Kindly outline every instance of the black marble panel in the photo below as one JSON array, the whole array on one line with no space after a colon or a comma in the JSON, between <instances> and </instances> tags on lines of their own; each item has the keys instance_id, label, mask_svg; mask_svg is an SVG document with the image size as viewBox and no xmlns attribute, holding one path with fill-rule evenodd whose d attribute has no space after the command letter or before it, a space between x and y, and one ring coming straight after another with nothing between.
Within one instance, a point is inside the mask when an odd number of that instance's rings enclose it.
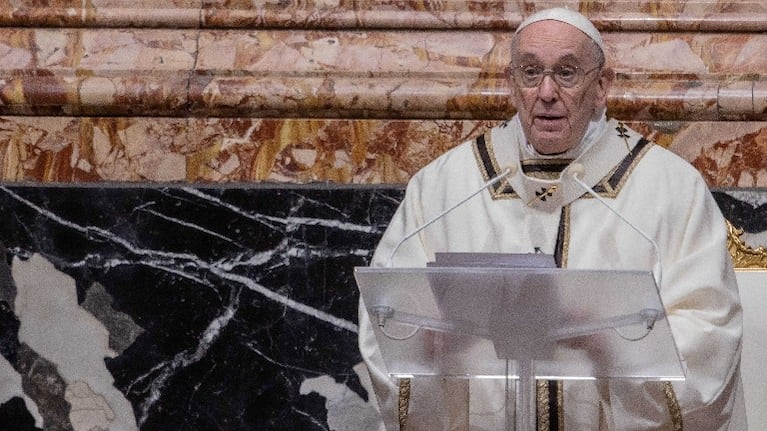
<instances>
[{"instance_id":1,"label":"black marble panel","mask_svg":"<svg viewBox=\"0 0 767 431\"><path fill-rule=\"evenodd\" d=\"M747 246L755 250L760 250L760 247L767 248L767 189L724 189L713 192L714 198L725 216L735 227L741 229L743 233L739 239Z\"/></svg>"},{"instance_id":2,"label":"black marble panel","mask_svg":"<svg viewBox=\"0 0 767 431\"><path fill-rule=\"evenodd\" d=\"M0 430L77 430L123 422L112 429L171 430L293 430L374 429L375 417L367 391L354 367L361 361L356 345L357 297L352 268L366 264L402 196L402 188L317 186L117 187L0 186L0 236L6 255L0 264L0 379L7 386L0 389ZM751 233L767 231L762 214L767 190L745 199L734 193L714 193L726 216ZM71 304L65 304L66 290L71 283Z\"/></svg>"},{"instance_id":3,"label":"black marble panel","mask_svg":"<svg viewBox=\"0 0 767 431\"><path fill-rule=\"evenodd\" d=\"M759 233L767 231L767 190L733 190L723 191L715 191L712 193L720 208L731 223L749 233Z\"/></svg>"},{"instance_id":4,"label":"black marble panel","mask_svg":"<svg viewBox=\"0 0 767 431\"><path fill-rule=\"evenodd\" d=\"M316 392L302 394L301 385L309 379L328 376L366 402L369 397L352 367L361 361L356 345L357 293L352 273L354 266L365 265L400 199L402 189L298 187L159 188L31 187L0 187L0 207L5 216L0 228L0 238L8 251L7 264L39 254L58 271L74 279L78 304L99 320L109 333L109 346L116 354L104 361L115 385L130 403L139 428L149 430L294 430L329 429L326 398ZM33 388L35 380L70 382L73 378L62 375L63 364L47 361L44 367L24 366L46 360L18 336L19 318L14 313L15 284L8 275L2 288L0 347L3 356L21 376L24 392L34 402L48 429L75 429L63 391L48 393ZM29 428L29 415L17 396L0 405L0 424Z\"/></svg>"}]
</instances>

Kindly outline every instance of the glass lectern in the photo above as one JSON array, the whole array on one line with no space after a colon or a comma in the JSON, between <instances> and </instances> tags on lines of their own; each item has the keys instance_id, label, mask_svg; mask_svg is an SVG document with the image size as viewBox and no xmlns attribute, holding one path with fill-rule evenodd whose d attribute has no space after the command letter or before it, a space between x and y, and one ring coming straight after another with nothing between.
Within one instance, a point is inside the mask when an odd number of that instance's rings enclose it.
<instances>
[{"instance_id":1,"label":"glass lectern","mask_svg":"<svg viewBox=\"0 0 767 431\"><path fill-rule=\"evenodd\" d=\"M430 376L462 379L479 378L505 379L513 383L505 386L516 393L503 395L515 403L507 403L507 429L530 431L535 430L535 379L595 379L684 380L684 373L652 273L639 271L584 270L536 267L522 268L462 266L418 268L355 268L355 275L362 298L372 321L388 373L395 378L415 378Z\"/></svg>"}]
</instances>

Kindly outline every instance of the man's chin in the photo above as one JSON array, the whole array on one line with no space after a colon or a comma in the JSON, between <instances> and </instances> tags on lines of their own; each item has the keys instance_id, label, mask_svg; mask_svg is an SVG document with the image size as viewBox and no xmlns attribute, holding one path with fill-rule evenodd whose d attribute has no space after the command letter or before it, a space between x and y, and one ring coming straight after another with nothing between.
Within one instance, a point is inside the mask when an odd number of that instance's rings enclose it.
<instances>
[{"instance_id":1,"label":"man's chin","mask_svg":"<svg viewBox=\"0 0 767 431\"><path fill-rule=\"evenodd\" d=\"M531 140L532 147L542 154L556 154L565 152L572 147L571 143L558 134L547 134L543 135L540 135Z\"/></svg>"}]
</instances>

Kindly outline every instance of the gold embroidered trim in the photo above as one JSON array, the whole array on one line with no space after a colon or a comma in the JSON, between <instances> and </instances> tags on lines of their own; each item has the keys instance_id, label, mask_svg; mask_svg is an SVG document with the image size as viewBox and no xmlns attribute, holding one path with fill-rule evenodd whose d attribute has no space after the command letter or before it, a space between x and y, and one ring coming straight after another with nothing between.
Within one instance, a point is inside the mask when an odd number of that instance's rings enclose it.
<instances>
[{"instance_id":1,"label":"gold embroidered trim","mask_svg":"<svg viewBox=\"0 0 767 431\"><path fill-rule=\"evenodd\" d=\"M569 204L563 207L560 221L561 237L561 255L560 268L567 268L568 264L569 248L571 232L571 205Z\"/></svg>"},{"instance_id":2,"label":"gold embroidered trim","mask_svg":"<svg viewBox=\"0 0 767 431\"><path fill-rule=\"evenodd\" d=\"M655 144L649 143L644 146L634 158L629 166L621 177L617 185L612 188L612 197L617 196L620 191L624 186L629 177L632 175L633 171L644 156Z\"/></svg>"},{"instance_id":3,"label":"gold embroidered trim","mask_svg":"<svg viewBox=\"0 0 767 431\"><path fill-rule=\"evenodd\" d=\"M526 176L544 180L559 180L563 171L573 162L573 159L532 159L520 161L521 167Z\"/></svg>"},{"instance_id":4,"label":"gold embroidered trim","mask_svg":"<svg viewBox=\"0 0 767 431\"><path fill-rule=\"evenodd\" d=\"M636 145L644 144L636 154L627 156L624 160L616 166L600 181L595 189L601 197L611 198L615 198L623 188L638 164L644 156L655 144L649 141L644 140L640 138ZM619 175L617 183L614 186L610 183L616 179L616 175ZM583 198L594 198L589 194L584 194ZM630 160L627 166L623 167L625 163Z\"/></svg>"},{"instance_id":5,"label":"gold embroidered trim","mask_svg":"<svg viewBox=\"0 0 767 431\"><path fill-rule=\"evenodd\" d=\"M495 156L492 147L487 143L490 138L490 133L486 132L485 134L477 137L472 143L472 150L475 157L475 161L480 169L484 182L490 180L490 173L487 168L485 158L481 152L483 148L487 152L487 158L492 167L497 169ZM484 145L480 149L480 138L484 140Z\"/></svg>"},{"instance_id":6,"label":"gold embroidered trim","mask_svg":"<svg viewBox=\"0 0 767 431\"><path fill-rule=\"evenodd\" d=\"M608 198L616 198L641 159L656 144L640 137L634 148L628 148L629 154L602 179L598 183L595 189L600 196ZM489 131L474 140L472 147L475 158L484 180L488 180L501 172L492 143L492 133ZM488 189L494 199L515 199L520 197L505 180ZM561 164L561 160L543 162L537 161L520 162L526 165L535 162L541 166ZM619 127L625 130L619 133L628 147L628 135L624 125L620 122ZM525 175L548 180L549 174L544 172ZM584 198L593 198L588 194L584 194ZM635 149L637 153L632 153Z\"/></svg>"},{"instance_id":7,"label":"gold embroidered trim","mask_svg":"<svg viewBox=\"0 0 767 431\"><path fill-rule=\"evenodd\" d=\"M672 422L672 431L683 431L683 420L680 406L673 387L670 382L663 382L663 389Z\"/></svg>"},{"instance_id":8,"label":"gold embroidered trim","mask_svg":"<svg viewBox=\"0 0 767 431\"><path fill-rule=\"evenodd\" d=\"M537 406L536 410L537 422L537 431L550 431L549 413L550 415L549 406L549 399L550 395L549 392L548 381L544 380L536 380Z\"/></svg>"},{"instance_id":9,"label":"gold embroidered trim","mask_svg":"<svg viewBox=\"0 0 767 431\"><path fill-rule=\"evenodd\" d=\"M492 133L489 131L483 135L474 140L472 147L475 158L479 169L485 182L499 174L502 170L498 164L497 159L494 153L494 148L492 144ZM493 199L516 199L520 197L509 185L506 179L487 190L491 193ZM479 141L481 137L484 143L481 149ZM486 154L482 154L483 149Z\"/></svg>"},{"instance_id":10,"label":"gold embroidered trim","mask_svg":"<svg viewBox=\"0 0 767 431\"><path fill-rule=\"evenodd\" d=\"M558 416L558 421L559 427L558 431L565 431L565 421L564 398L564 382L560 380L561 381L557 381L557 394Z\"/></svg>"},{"instance_id":11,"label":"gold embroidered trim","mask_svg":"<svg viewBox=\"0 0 767 431\"><path fill-rule=\"evenodd\" d=\"M561 242L560 268L567 268L568 264L569 248L571 233L571 205L569 204L562 208L560 223L561 234L560 238ZM551 430L554 431L565 431L564 384L564 382L560 380L555 383L557 383L557 406L558 430Z\"/></svg>"},{"instance_id":12,"label":"gold embroidered trim","mask_svg":"<svg viewBox=\"0 0 767 431\"><path fill-rule=\"evenodd\" d=\"M563 381L560 380L556 381L556 389L557 417L558 427L552 430L550 404L551 396L549 386L549 381L545 380L536 380L536 390L537 406L536 410L537 422L537 431L564 431L564 406Z\"/></svg>"},{"instance_id":13,"label":"gold embroidered trim","mask_svg":"<svg viewBox=\"0 0 767 431\"><path fill-rule=\"evenodd\" d=\"M406 430L411 392L411 379L407 378L399 379L398 417L400 430Z\"/></svg>"},{"instance_id":14,"label":"gold embroidered trim","mask_svg":"<svg viewBox=\"0 0 767 431\"><path fill-rule=\"evenodd\" d=\"M767 269L767 250L762 246L755 249L748 246L741 240L740 236L744 233L743 229L737 228L727 220L728 240L728 249L732 258L734 267L738 269Z\"/></svg>"},{"instance_id":15,"label":"gold embroidered trim","mask_svg":"<svg viewBox=\"0 0 767 431\"><path fill-rule=\"evenodd\" d=\"M529 177L538 179L542 180L555 181L560 179L561 173L559 172L528 172L524 174Z\"/></svg>"}]
</instances>

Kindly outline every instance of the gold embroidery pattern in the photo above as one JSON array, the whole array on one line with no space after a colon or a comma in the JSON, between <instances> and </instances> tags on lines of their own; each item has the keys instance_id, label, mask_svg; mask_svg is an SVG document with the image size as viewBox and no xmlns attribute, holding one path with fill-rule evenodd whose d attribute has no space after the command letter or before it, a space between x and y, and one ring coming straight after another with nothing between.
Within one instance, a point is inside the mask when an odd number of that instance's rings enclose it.
<instances>
[{"instance_id":1,"label":"gold embroidery pattern","mask_svg":"<svg viewBox=\"0 0 767 431\"><path fill-rule=\"evenodd\" d=\"M565 429L564 394L564 387L563 389L564 382L560 380L561 381L557 381L557 395L558 415L558 419L559 429L556 431L564 431Z\"/></svg>"},{"instance_id":2,"label":"gold embroidery pattern","mask_svg":"<svg viewBox=\"0 0 767 431\"><path fill-rule=\"evenodd\" d=\"M572 163L573 159L532 159L530 160L524 160L520 162L522 170L527 176L534 178L545 180L558 180L560 177L563 170L564 170Z\"/></svg>"},{"instance_id":3,"label":"gold embroidery pattern","mask_svg":"<svg viewBox=\"0 0 767 431\"><path fill-rule=\"evenodd\" d=\"M474 140L472 148L475 158L484 180L487 181L499 174L502 170L498 164L491 142L491 133L488 132ZM519 198L518 194L514 191L505 179L494 186L488 189L491 194L493 199L514 199Z\"/></svg>"},{"instance_id":4,"label":"gold embroidery pattern","mask_svg":"<svg viewBox=\"0 0 767 431\"><path fill-rule=\"evenodd\" d=\"M608 198L616 198L637 165L642 158L655 144L641 137L632 149L627 141L631 137L622 122L617 131L629 150L629 154L598 183L594 190L601 196ZM491 133L488 132L474 140L472 149L479 168L485 181L498 175L501 171L494 152L491 140ZM505 180L488 189L494 199L515 199L520 197ZM559 160L540 163L542 161L530 161L523 163L525 168L535 168L529 164L534 163L544 171L525 175L543 179L549 178L551 174L545 171L552 166L563 161ZM585 194L583 198L593 198L589 195Z\"/></svg>"},{"instance_id":5,"label":"gold embroidery pattern","mask_svg":"<svg viewBox=\"0 0 767 431\"><path fill-rule=\"evenodd\" d=\"M472 144L472 148L475 159L485 182L490 179L493 172L497 172L497 165L492 146L487 143L490 138L490 133L485 133L485 134L476 138ZM493 171L490 169L496 169Z\"/></svg>"},{"instance_id":6,"label":"gold embroidery pattern","mask_svg":"<svg viewBox=\"0 0 767 431\"><path fill-rule=\"evenodd\" d=\"M570 220L571 214L571 205L567 205L562 208L562 211L560 221L560 232L558 240L561 243L556 245L561 249L561 254L559 257L561 268L567 268L568 263L569 247L571 233L570 230L571 224Z\"/></svg>"},{"instance_id":7,"label":"gold embroidery pattern","mask_svg":"<svg viewBox=\"0 0 767 431\"><path fill-rule=\"evenodd\" d=\"M407 378L404 378L399 380L398 415L400 430L406 430L411 392L411 379Z\"/></svg>"},{"instance_id":8,"label":"gold embroidery pattern","mask_svg":"<svg viewBox=\"0 0 767 431\"><path fill-rule=\"evenodd\" d=\"M767 269L767 250L762 246L755 249L748 246L742 241L740 237L743 233L743 229L737 228L727 220L728 238L728 249L732 258L734 267L738 269Z\"/></svg>"},{"instance_id":9,"label":"gold embroidery pattern","mask_svg":"<svg viewBox=\"0 0 767 431\"><path fill-rule=\"evenodd\" d=\"M624 143L626 147L628 152L632 151L628 141L629 135L627 134L628 130L624 124L625 123L619 122L618 128L617 126L615 130L618 132L618 136L623 139Z\"/></svg>"},{"instance_id":10,"label":"gold embroidery pattern","mask_svg":"<svg viewBox=\"0 0 767 431\"><path fill-rule=\"evenodd\" d=\"M681 409L673 387L670 382L663 382L663 389L672 422L672 431L683 431L683 422Z\"/></svg>"},{"instance_id":11,"label":"gold embroidery pattern","mask_svg":"<svg viewBox=\"0 0 767 431\"><path fill-rule=\"evenodd\" d=\"M564 392L563 381L559 380L555 382L556 390L556 405L557 425L556 429L552 429L550 405L551 399L549 381L537 381L537 431L565 431L565 423ZM558 266L562 268L567 268L567 258L569 250L571 205L567 205L562 208L560 219L560 223L555 254L558 261Z\"/></svg>"},{"instance_id":12,"label":"gold embroidery pattern","mask_svg":"<svg viewBox=\"0 0 767 431\"><path fill-rule=\"evenodd\" d=\"M550 413L549 408L549 399L550 395L549 392L548 381L544 380L536 380L537 408L536 407L537 424L537 431L550 431L550 426L549 417Z\"/></svg>"},{"instance_id":13,"label":"gold embroidery pattern","mask_svg":"<svg viewBox=\"0 0 767 431\"><path fill-rule=\"evenodd\" d=\"M568 263L569 247L571 232L571 206L568 204L562 208L562 212L560 218L560 229L561 253L559 266L562 268L567 268ZM557 404L558 430L552 430L555 431L565 431L565 417L564 394L564 382L560 380L556 382L557 384Z\"/></svg>"},{"instance_id":14,"label":"gold embroidery pattern","mask_svg":"<svg viewBox=\"0 0 767 431\"><path fill-rule=\"evenodd\" d=\"M626 183L636 167L643 157L655 144L645 140L641 139L625 159L610 171L598 184L595 190L602 197L611 198L615 198L619 193ZM584 198L593 198L590 194L585 194ZM637 149L636 146L642 146Z\"/></svg>"},{"instance_id":15,"label":"gold embroidery pattern","mask_svg":"<svg viewBox=\"0 0 767 431\"><path fill-rule=\"evenodd\" d=\"M548 198L553 196L556 191L557 191L558 187L557 185L553 185L547 188L542 188L538 191L535 192L535 197L526 203L527 206L530 206L534 202L538 200L545 202Z\"/></svg>"},{"instance_id":16,"label":"gold embroidery pattern","mask_svg":"<svg viewBox=\"0 0 767 431\"><path fill-rule=\"evenodd\" d=\"M564 431L564 407L563 380L556 381L556 397L557 411L556 409L558 427L552 429L550 404L551 400L549 381L545 380L536 380L536 401L537 431Z\"/></svg>"}]
</instances>

